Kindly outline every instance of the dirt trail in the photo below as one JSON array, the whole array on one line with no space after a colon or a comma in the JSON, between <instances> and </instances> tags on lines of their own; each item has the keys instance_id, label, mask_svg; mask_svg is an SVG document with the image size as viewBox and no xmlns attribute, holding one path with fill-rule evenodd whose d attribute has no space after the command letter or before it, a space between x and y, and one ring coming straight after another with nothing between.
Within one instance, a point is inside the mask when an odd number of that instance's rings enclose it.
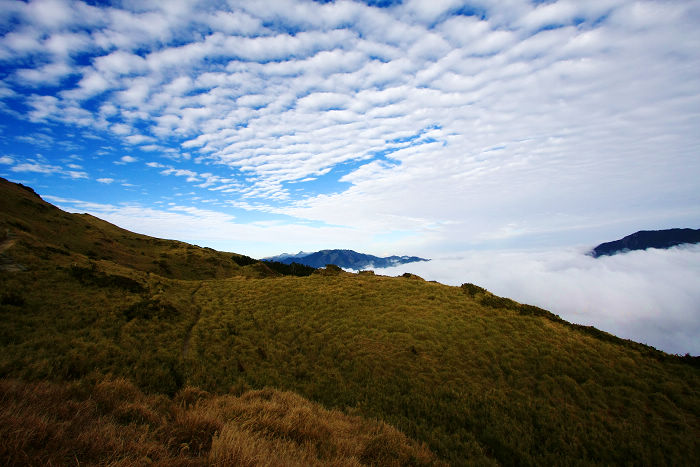
<instances>
[{"instance_id":1,"label":"dirt trail","mask_svg":"<svg viewBox=\"0 0 700 467\"><path fill-rule=\"evenodd\" d=\"M25 271L26 267L22 265L15 262L11 257L4 255L4 252L11 248L15 244L16 240L11 238L9 238L1 243L0 244L0 271L14 272Z\"/></svg>"},{"instance_id":2,"label":"dirt trail","mask_svg":"<svg viewBox=\"0 0 700 467\"><path fill-rule=\"evenodd\" d=\"M190 299L195 310L195 318L187 331L183 344L182 351L182 357L183 359L187 357L189 350L190 342L193 330L199 321L201 313L201 308L194 304L194 297L196 293L200 290L203 285L203 282L201 282L193 291L190 296Z\"/></svg>"}]
</instances>

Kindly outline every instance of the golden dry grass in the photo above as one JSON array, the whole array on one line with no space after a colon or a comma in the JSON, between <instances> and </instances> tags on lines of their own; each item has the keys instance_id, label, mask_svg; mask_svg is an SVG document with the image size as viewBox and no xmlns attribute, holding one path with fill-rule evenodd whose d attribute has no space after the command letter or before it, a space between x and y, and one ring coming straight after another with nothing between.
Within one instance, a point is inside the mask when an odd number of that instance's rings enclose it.
<instances>
[{"instance_id":1,"label":"golden dry grass","mask_svg":"<svg viewBox=\"0 0 700 467\"><path fill-rule=\"evenodd\" d=\"M5 466L24 465L102 465L123 466L150 465L286 466L437 465L434 455L426 448L384 423L325 409L295 394L268 389L247 392L238 397L231 395L212 395L192 387L186 387L173 398L157 395L146 395L126 379L106 379L95 383L28 383L15 380L0 380L0 463Z\"/></svg>"}]
</instances>

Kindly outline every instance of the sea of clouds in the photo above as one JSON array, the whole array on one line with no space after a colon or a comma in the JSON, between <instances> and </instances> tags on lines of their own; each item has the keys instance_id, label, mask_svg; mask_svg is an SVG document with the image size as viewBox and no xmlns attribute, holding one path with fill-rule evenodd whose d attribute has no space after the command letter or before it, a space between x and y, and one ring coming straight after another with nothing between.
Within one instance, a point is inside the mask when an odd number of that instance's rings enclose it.
<instances>
[{"instance_id":1,"label":"sea of clouds","mask_svg":"<svg viewBox=\"0 0 700 467\"><path fill-rule=\"evenodd\" d=\"M375 273L393 276L408 272L449 285L459 285L466 282L475 283L498 295L544 308L571 322L595 327L618 336L646 344L670 353L700 355L700 245L674 247L668 250L652 249L596 258L586 255L585 249L572 248L555 250L493 251L472 251L450 256L437 257L428 262L409 263L390 268L376 269Z\"/></svg>"}]
</instances>

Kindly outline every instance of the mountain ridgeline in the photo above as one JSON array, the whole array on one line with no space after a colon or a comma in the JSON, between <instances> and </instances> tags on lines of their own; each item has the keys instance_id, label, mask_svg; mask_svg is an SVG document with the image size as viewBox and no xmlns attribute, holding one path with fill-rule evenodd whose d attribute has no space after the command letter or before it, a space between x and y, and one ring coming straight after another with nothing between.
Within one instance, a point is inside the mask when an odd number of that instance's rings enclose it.
<instances>
[{"instance_id":1,"label":"mountain ridgeline","mask_svg":"<svg viewBox=\"0 0 700 467\"><path fill-rule=\"evenodd\" d=\"M700 229L680 228L652 231L639 231L621 239L609 242L603 243L595 247L590 253L591 256L596 257L613 255L634 250L644 250L650 248L666 249L678 245L700 243Z\"/></svg>"},{"instance_id":2,"label":"mountain ridgeline","mask_svg":"<svg viewBox=\"0 0 700 467\"><path fill-rule=\"evenodd\" d=\"M469 282L457 287L425 281L411 273L392 278L367 271L351 273L334 266L319 269L260 261L241 255L133 233L86 214L69 214L43 201L29 188L0 180L0 400L0 465L312 465L695 465L700 457L700 371L696 358L671 355L590 327L568 323L551 312L501 297Z\"/></svg>"},{"instance_id":3,"label":"mountain ridgeline","mask_svg":"<svg viewBox=\"0 0 700 467\"><path fill-rule=\"evenodd\" d=\"M274 261L286 264L296 263L301 264L315 268L320 268L330 264L346 269L360 270L368 268L384 268L396 266L407 263L430 260L414 256L399 256L379 257L372 255L360 253L346 249L328 249L312 253L307 253L301 252L295 255L285 254L263 259L266 261Z\"/></svg>"}]
</instances>

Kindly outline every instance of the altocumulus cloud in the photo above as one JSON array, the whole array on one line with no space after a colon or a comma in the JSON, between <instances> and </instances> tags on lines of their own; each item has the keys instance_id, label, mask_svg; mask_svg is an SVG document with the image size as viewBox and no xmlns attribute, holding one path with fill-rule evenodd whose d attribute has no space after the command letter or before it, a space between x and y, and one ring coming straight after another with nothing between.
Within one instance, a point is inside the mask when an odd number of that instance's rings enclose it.
<instances>
[{"instance_id":1,"label":"altocumulus cloud","mask_svg":"<svg viewBox=\"0 0 700 467\"><path fill-rule=\"evenodd\" d=\"M675 247L668 250L650 249L594 259L579 249L566 249L543 251L494 251L470 252L457 256L437 258L429 262L405 264L394 268L376 269L379 274L396 275L409 271L426 279L454 285L470 282L483 286L493 293L547 309L571 322L594 326L605 331L673 353L700 355L700 287L700 245Z\"/></svg>"},{"instance_id":2,"label":"altocumulus cloud","mask_svg":"<svg viewBox=\"0 0 700 467\"><path fill-rule=\"evenodd\" d=\"M0 105L7 113L40 125L62 124L117 138L137 155L147 151L167 157L173 170L159 173L169 178L202 165L222 182L203 184L194 176L168 182L198 184L235 206L361 229L376 234L391 231L412 232L434 246L499 241L555 232L564 235L594 226L602 233L621 225L639 227L685 224L699 215L700 135L700 33L700 3L689 1L598 0L594 1L392 1L384 8L357 1L315 2L305 0L209 2L118 2L105 6L66 0L35 0L27 2L2 1L0 60L3 65ZM331 182L306 191L319 176Z\"/></svg>"}]
</instances>

